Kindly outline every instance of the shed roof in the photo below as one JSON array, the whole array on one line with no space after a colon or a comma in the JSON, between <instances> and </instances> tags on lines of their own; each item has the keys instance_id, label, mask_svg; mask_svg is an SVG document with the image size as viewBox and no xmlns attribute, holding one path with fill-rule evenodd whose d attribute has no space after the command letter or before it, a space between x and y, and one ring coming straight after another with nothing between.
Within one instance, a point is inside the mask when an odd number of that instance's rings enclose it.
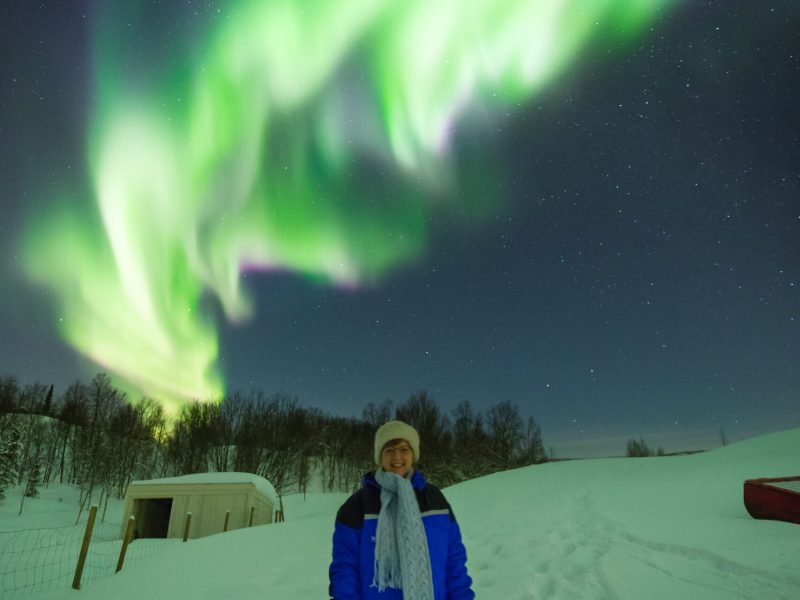
<instances>
[{"instance_id":1,"label":"shed roof","mask_svg":"<svg viewBox=\"0 0 800 600\"><path fill-rule=\"evenodd\" d=\"M277 500L277 495L275 489L267 479L251 473L239 472L205 472L167 478L134 481L130 483L131 486L144 485L178 485L195 484L199 485L218 484L231 484L252 483L258 491L271 500L274 504Z\"/></svg>"}]
</instances>

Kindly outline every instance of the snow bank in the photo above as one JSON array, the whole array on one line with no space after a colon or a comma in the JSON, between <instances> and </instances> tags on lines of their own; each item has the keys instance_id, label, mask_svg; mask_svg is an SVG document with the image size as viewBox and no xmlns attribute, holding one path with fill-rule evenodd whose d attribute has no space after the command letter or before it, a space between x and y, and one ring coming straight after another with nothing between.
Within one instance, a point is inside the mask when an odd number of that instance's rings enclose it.
<instances>
[{"instance_id":1,"label":"snow bank","mask_svg":"<svg viewBox=\"0 0 800 600\"><path fill-rule=\"evenodd\" d=\"M709 600L755 599L796 600L800 582L796 559L800 556L800 525L750 519L741 500L744 479L800 474L800 428L753 439L710 452L690 456L584 460L546 464L492 475L451 487L445 491L461 523L477 597L484 600L674 599ZM285 497L287 522L231 532L168 547L167 553L141 559L114 576L91 583L78 593L67 590L38 595L45 599L105 600L174 599L303 600L326 597L333 520L344 493Z\"/></svg>"}]
</instances>

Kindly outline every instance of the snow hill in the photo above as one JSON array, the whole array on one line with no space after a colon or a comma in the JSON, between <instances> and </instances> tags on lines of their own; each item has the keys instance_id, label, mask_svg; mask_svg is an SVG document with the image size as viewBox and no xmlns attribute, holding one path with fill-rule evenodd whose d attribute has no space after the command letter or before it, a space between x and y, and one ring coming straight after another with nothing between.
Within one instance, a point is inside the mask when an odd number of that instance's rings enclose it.
<instances>
[{"instance_id":1,"label":"snow hill","mask_svg":"<svg viewBox=\"0 0 800 600\"><path fill-rule=\"evenodd\" d=\"M577 460L526 467L465 482L444 490L461 524L477 597L483 600L532 599L562 600L639 599L720 600L744 599L797 600L800 587L800 525L751 519L742 502L742 484L746 478L800 475L800 428L754 438L709 452L687 456ZM45 599L106 600L174 599L303 600L326 597L333 519L345 494L310 494L305 501L300 495L286 498L286 522L166 546L126 567L119 574L87 584L81 591L64 590L36 595ZM25 509L35 514L33 504Z\"/></svg>"}]
</instances>

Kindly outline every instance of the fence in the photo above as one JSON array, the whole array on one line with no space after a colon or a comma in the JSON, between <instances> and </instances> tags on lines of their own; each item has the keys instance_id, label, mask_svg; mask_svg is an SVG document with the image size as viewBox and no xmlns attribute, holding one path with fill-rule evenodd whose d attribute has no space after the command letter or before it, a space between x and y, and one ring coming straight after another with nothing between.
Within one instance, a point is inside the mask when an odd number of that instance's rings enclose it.
<instances>
[{"instance_id":1,"label":"fence","mask_svg":"<svg viewBox=\"0 0 800 600\"><path fill-rule=\"evenodd\" d=\"M86 583L112 575L126 565L151 555L175 544L187 541L192 525L192 513L187 513L184 523L182 540L178 538L140 538L134 543L125 544L125 537L130 543L132 528L129 521L126 536L121 535L121 524L110 522L95 523L96 506L92 506L87 522L65 527L0 532L0 598L7 600L24 597L34 593L58 589L79 588ZM227 532L229 512L219 524L219 532ZM283 521L283 503L281 498L275 521ZM249 526L252 526L253 511L251 510ZM202 521L195 519L194 526L200 525Z\"/></svg>"},{"instance_id":2,"label":"fence","mask_svg":"<svg viewBox=\"0 0 800 600\"><path fill-rule=\"evenodd\" d=\"M53 528L0 532L0 596L4 600L24 597L34 593L58 589L68 589L74 583L78 561L88 529L88 522L75 525ZM121 524L109 522L95 523L87 539L86 552L80 579L80 585L112 575L116 570L123 541L120 535ZM128 546L124 564L130 564L181 540L153 539L144 539Z\"/></svg>"}]
</instances>

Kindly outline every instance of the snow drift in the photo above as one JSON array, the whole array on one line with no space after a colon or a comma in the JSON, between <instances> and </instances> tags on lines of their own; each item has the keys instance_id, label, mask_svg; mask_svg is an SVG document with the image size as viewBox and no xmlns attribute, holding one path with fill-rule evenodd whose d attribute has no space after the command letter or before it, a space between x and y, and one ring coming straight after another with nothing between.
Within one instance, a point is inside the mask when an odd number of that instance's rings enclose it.
<instances>
[{"instance_id":1,"label":"snow drift","mask_svg":"<svg viewBox=\"0 0 800 600\"><path fill-rule=\"evenodd\" d=\"M460 521L469 556L468 564L478 598L487 600L668 599L716 600L747 599L796 600L800 583L796 560L800 554L800 530L796 524L750 518L742 501L742 482L755 477L777 477L800 473L800 428L748 440L709 452L686 456L579 460L526 467L465 482L444 490ZM79 592L64 590L37 597L85 600L183 599L298 600L326 597L333 519L344 494L313 494L286 498L286 522L226 533L167 547L131 565L118 574L90 584Z\"/></svg>"}]
</instances>

